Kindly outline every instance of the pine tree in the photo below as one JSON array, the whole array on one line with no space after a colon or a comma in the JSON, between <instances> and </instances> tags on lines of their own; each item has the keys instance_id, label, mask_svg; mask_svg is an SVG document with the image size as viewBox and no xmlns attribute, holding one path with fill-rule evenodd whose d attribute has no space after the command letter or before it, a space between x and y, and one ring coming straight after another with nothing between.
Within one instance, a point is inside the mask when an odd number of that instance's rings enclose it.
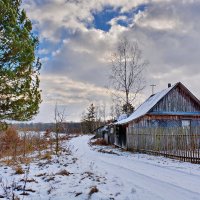
<instances>
[{"instance_id":1,"label":"pine tree","mask_svg":"<svg viewBox=\"0 0 200 200\"><path fill-rule=\"evenodd\" d=\"M41 64L39 60L35 55L35 51L38 45L38 39L33 35L32 30L32 25L31 21L27 17L25 11L20 9L21 4L21 0L0 0L0 121L7 119L8 120L17 120L22 121L31 119L34 115L38 113L39 105L41 101L39 86L39 71L41 67Z\"/></svg>"}]
</instances>

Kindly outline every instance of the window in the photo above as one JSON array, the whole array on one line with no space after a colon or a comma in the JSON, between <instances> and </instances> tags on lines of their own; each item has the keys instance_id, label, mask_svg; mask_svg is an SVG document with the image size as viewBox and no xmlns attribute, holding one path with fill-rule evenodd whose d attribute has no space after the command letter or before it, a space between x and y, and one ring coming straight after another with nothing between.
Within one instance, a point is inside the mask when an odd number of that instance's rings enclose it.
<instances>
[{"instance_id":1,"label":"window","mask_svg":"<svg viewBox=\"0 0 200 200\"><path fill-rule=\"evenodd\" d=\"M191 124L190 120L182 120L182 127L186 128L190 128L190 124Z\"/></svg>"}]
</instances>

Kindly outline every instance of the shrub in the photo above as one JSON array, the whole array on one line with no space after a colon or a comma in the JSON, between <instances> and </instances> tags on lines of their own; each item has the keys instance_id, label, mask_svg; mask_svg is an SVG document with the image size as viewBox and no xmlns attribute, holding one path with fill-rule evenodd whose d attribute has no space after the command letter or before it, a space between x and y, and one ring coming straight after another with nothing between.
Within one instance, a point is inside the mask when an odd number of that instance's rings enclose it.
<instances>
[{"instance_id":1,"label":"shrub","mask_svg":"<svg viewBox=\"0 0 200 200\"><path fill-rule=\"evenodd\" d=\"M52 157L50 152L46 152L43 156L42 159L47 160L51 160Z\"/></svg>"},{"instance_id":2,"label":"shrub","mask_svg":"<svg viewBox=\"0 0 200 200\"><path fill-rule=\"evenodd\" d=\"M16 167L15 170L15 174L24 174L24 171L20 165Z\"/></svg>"},{"instance_id":3,"label":"shrub","mask_svg":"<svg viewBox=\"0 0 200 200\"><path fill-rule=\"evenodd\" d=\"M89 196L91 196L93 194L98 192L99 191L97 187L95 186L94 186L90 189Z\"/></svg>"},{"instance_id":4,"label":"shrub","mask_svg":"<svg viewBox=\"0 0 200 200\"><path fill-rule=\"evenodd\" d=\"M62 170L57 173L56 174L56 175L69 176L71 173L64 169L65 170Z\"/></svg>"},{"instance_id":5,"label":"shrub","mask_svg":"<svg viewBox=\"0 0 200 200\"><path fill-rule=\"evenodd\" d=\"M20 139L16 130L17 129L15 129L11 127L7 129L4 133L1 139L4 147L6 149L10 148L10 146L12 146L18 142L20 141Z\"/></svg>"},{"instance_id":6,"label":"shrub","mask_svg":"<svg viewBox=\"0 0 200 200\"><path fill-rule=\"evenodd\" d=\"M0 145L1 147L0 152L1 150L0 155L1 157L10 156L12 156L12 159L15 160L17 155L17 149L19 145L20 141L20 137L19 137L17 132L16 129L9 127L11 128L9 128L3 133L2 134L0 140Z\"/></svg>"},{"instance_id":7,"label":"shrub","mask_svg":"<svg viewBox=\"0 0 200 200\"><path fill-rule=\"evenodd\" d=\"M104 146L108 145L106 141L104 139L100 138L98 139L94 140L96 141L91 142L92 145L100 145Z\"/></svg>"}]
</instances>

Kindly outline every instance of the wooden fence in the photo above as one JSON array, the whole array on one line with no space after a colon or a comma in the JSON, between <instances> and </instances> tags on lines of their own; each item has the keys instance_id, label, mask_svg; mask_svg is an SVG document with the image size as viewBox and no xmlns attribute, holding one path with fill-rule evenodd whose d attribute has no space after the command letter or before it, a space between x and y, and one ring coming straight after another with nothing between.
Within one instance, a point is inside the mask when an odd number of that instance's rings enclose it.
<instances>
[{"instance_id":1,"label":"wooden fence","mask_svg":"<svg viewBox=\"0 0 200 200\"><path fill-rule=\"evenodd\" d=\"M200 163L200 127L184 128L185 127L177 128L137 128L131 127L127 132L127 149L140 152L158 155L162 155L168 157L178 159L184 161L188 161L194 163Z\"/></svg>"}]
</instances>

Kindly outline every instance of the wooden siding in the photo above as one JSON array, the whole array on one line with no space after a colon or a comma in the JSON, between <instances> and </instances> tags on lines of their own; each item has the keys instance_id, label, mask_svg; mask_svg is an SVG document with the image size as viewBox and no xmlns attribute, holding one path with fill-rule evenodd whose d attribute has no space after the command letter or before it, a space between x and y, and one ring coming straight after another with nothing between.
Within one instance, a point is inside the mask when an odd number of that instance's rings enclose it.
<instances>
[{"instance_id":1,"label":"wooden siding","mask_svg":"<svg viewBox=\"0 0 200 200\"><path fill-rule=\"evenodd\" d=\"M147 115L143 117L128 124L128 127L135 127L139 128L150 127L181 127L182 123L181 125L182 120L190 120L191 124L191 126L200 126L200 116L187 116L183 115L179 116L161 115Z\"/></svg>"},{"instance_id":2,"label":"wooden siding","mask_svg":"<svg viewBox=\"0 0 200 200\"><path fill-rule=\"evenodd\" d=\"M189 112L200 112L200 105L194 100L192 98L187 92L180 87L177 87L172 90L159 102L152 108L150 112Z\"/></svg>"}]
</instances>

